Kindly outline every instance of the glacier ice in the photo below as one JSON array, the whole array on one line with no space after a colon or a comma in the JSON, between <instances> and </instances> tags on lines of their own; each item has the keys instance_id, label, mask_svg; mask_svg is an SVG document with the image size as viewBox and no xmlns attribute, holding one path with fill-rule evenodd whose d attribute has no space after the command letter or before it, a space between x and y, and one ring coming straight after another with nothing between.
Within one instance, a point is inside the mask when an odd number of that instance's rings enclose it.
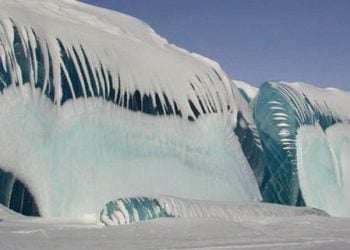
<instances>
[{"instance_id":1,"label":"glacier ice","mask_svg":"<svg viewBox=\"0 0 350 250\"><path fill-rule=\"evenodd\" d=\"M19 180L24 185L29 197L33 196L41 216L76 216L86 213L98 212L101 205L115 197L156 195L163 193L190 198L216 200L252 201L261 199L257 182L249 164L259 159L253 155L247 158L248 150L243 150L240 141L253 144L255 149L261 153L261 147L251 112L236 87L216 63L169 44L141 21L125 15L94 7L75 1L25 1L1 0L0 5L0 78L1 84L0 107L0 144L4 146L0 153L0 169ZM13 199L15 185L7 184L7 189L1 189L2 204L9 205L7 201ZM20 206L28 206L26 202L13 202ZM242 128L235 130L238 118ZM247 133L253 141L244 139ZM9 182L8 176L0 184Z\"/></svg>"},{"instance_id":2,"label":"glacier ice","mask_svg":"<svg viewBox=\"0 0 350 250\"><path fill-rule=\"evenodd\" d=\"M3 111L0 116L4 126L0 133L0 137L3 145L9 145L7 149L0 153L1 162L4 169L12 172L27 184L36 198L41 213L45 215L77 215L84 212L93 212L114 194L118 196L153 195L159 193L168 193L186 197L207 199L252 200L259 199L259 191L254 187L255 179L228 122L224 122L219 114L201 118L194 123L175 117L164 117L160 119L140 113L131 113L101 99L91 100L87 103L84 99L78 100L74 109L72 103L66 103L58 112L47 98L40 99L40 92L33 92L27 84L22 90L23 96L16 87L6 89L5 94L13 103L9 106L6 100L0 101Z\"/></svg>"},{"instance_id":3,"label":"glacier ice","mask_svg":"<svg viewBox=\"0 0 350 250\"><path fill-rule=\"evenodd\" d=\"M304 216L310 215L319 216L329 216L326 212L318 209L293 207L264 203L242 203L205 201L191 200L170 196L161 195L153 197L146 197L124 198L109 202L100 213L100 221L104 224L108 226L114 225L129 224L141 221L159 218L213 218L223 220L238 222L244 222L255 221L273 217Z\"/></svg>"},{"instance_id":4,"label":"glacier ice","mask_svg":"<svg viewBox=\"0 0 350 250\"><path fill-rule=\"evenodd\" d=\"M232 81L216 62L172 45L158 35L146 24L130 16L70 0L0 0L0 146L0 203L24 214L50 216L79 216L84 213L98 213L101 205L118 197L152 197L163 194L193 199L246 202L263 200L269 202L301 206L305 205L324 209L335 215L347 215L349 204L346 166L349 161L347 157L350 117L347 105L350 94L336 89L319 89L303 83L267 82L257 89L242 81ZM321 182L325 190L319 193ZM318 158L321 151L323 161Z\"/></svg>"},{"instance_id":5,"label":"glacier ice","mask_svg":"<svg viewBox=\"0 0 350 250\"><path fill-rule=\"evenodd\" d=\"M262 195L265 201L294 205L304 205L313 206L330 211L328 206L333 206L335 210L347 207L345 200L337 205L330 202L325 206L327 196L336 193L331 191L324 193L317 192L326 177L323 172L334 167L331 158L325 156L330 154L329 145L323 135L324 131L332 131L331 127L343 126L343 133L346 137L350 114L347 105L350 97L349 93L333 89L320 89L304 83L267 82L260 88L259 93L254 103L254 116L262 144L266 166L264 178L261 188ZM315 155L323 155L327 161L321 161ZM305 144L313 145L313 151L305 148ZM307 126L316 127L316 130L304 130ZM324 200L324 204L317 202L310 202L315 199ZM300 180L302 182L301 190L299 184ZM333 189L337 189L335 185L331 185ZM340 154L339 148L335 154ZM339 130L338 134L343 134Z\"/></svg>"}]
</instances>

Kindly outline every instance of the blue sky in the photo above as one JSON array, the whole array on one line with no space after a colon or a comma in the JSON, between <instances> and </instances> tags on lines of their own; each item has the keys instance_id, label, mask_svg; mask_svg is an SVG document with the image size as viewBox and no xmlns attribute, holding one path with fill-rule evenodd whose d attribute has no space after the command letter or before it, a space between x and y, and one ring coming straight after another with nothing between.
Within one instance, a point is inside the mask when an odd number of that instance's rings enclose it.
<instances>
[{"instance_id":1,"label":"blue sky","mask_svg":"<svg viewBox=\"0 0 350 250\"><path fill-rule=\"evenodd\" d=\"M232 78L246 81L257 86L268 80L303 81L323 87L330 86L350 90L350 0L203 0L84 0L84 2L116 10L136 17L145 21L158 33L176 45L206 56L218 62L228 74Z\"/></svg>"}]
</instances>

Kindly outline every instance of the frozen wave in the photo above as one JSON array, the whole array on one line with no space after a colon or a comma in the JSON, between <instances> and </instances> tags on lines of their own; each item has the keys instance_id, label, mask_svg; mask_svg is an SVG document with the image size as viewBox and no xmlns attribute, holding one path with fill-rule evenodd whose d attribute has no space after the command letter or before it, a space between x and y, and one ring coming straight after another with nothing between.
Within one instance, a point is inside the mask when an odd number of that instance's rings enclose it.
<instances>
[{"instance_id":1,"label":"frozen wave","mask_svg":"<svg viewBox=\"0 0 350 250\"><path fill-rule=\"evenodd\" d=\"M141 221L159 218L207 218L218 219L237 222L242 222L257 221L273 217L305 216L309 215L322 216L327 216L327 213L319 209L291 207L264 203L244 203L222 202L192 200L169 196L162 195L154 197L140 197L119 199L108 203L102 211L100 215L100 221L106 225L114 225L129 224Z\"/></svg>"},{"instance_id":2,"label":"frozen wave","mask_svg":"<svg viewBox=\"0 0 350 250\"><path fill-rule=\"evenodd\" d=\"M21 91L16 87L6 89L0 99L1 107L0 118L3 122L0 132L1 145L9 145L0 154L0 161L4 170L11 172L25 183L36 198L40 212L45 216L73 216L85 213L94 213L106 200L110 200L115 196L155 195L161 193L165 193L192 198L203 199L247 201L261 199L255 178L243 153L237 138L232 132L231 124L220 115L204 117L193 123L174 117L158 119L141 113L133 113L98 99L84 101L68 102L58 111L48 99L40 97L40 92L32 91L29 85L24 85Z\"/></svg>"},{"instance_id":3,"label":"frozen wave","mask_svg":"<svg viewBox=\"0 0 350 250\"><path fill-rule=\"evenodd\" d=\"M0 152L0 171L8 173L0 184L6 188L1 189L0 202L10 207L26 207L28 199L17 199L14 191L16 187L11 176L23 184L24 197L33 197L42 216L73 216L85 213L93 213L107 200L126 196L166 194L199 199L249 201L261 199L258 185L250 166L258 173L264 169L259 157L261 146L251 112L236 88L217 63L172 45L158 35L147 25L141 21L123 14L90 6L77 1L1 0L0 5L0 109L1 129L0 143L5 149Z\"/></svg>"},{"instance_id":4,"label":"frozen wave","mask_svg":"<svg viewBox=\"0 0 350 250\"><path fill-rule=\"evenodd\" d=\"M300 206L312 204L319 194L307 191L311 183L300 185L299 182L309 180L308 171L299 170L312 165L305 152L305 162L297 158L304 154L305 147L297 148L308 138L297 138L299 129L308 125L319 127L324 131L337 124L349 124L350 114L346 104L350 97L348 93L332 89L322 90L303 83L267 82L258 90L243 82L230 80L217 63L207 58L176 47L157 35L150 27L141 21L123 14L89 6L78 1L0 0L0 145L0 203L24 214L51 216L70 216L96 212L101 204L116 197L152 196L162 193L196 199L235 201L259 201L262 193L264 201ZM337 183L342 183L344 155L337 145L330 164L336 166Z\"/></svg>"},{"instance_id":5,"label":"frozen wave","mask_svg":"<svg viewBox=\"0 0 350 250\"><path fill-rule=\"evenodd\" d=\"M267 82L261 86L259 93L254 103L254 116L263 148L263 152L266 168L264 172L264 181L260 184L262 195L265 201L293 205L310 205L303 198L304 193L300 191L299 183L297 153L298 148L297 141L298 128L308 125L320 127L322 131L336 124L349 124L350 118L350 113L347 105L350 95L348 92L331 89L322 89L303 83L271 82ZM316 196L322 196L322 194L312 193Z\"/></svg>"}]
</instances>

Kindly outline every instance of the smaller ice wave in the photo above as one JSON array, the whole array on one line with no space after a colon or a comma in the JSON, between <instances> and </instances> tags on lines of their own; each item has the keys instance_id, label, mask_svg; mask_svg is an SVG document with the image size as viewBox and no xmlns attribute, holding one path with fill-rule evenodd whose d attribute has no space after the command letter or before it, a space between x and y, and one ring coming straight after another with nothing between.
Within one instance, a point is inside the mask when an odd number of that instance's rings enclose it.
<instances>
[{"instance_id":1,"label":"smaller ice wave","mask_svg":"<svg viewBox=\"0 0 350 250\"><path fill-rule=\"evenodd\" d=\"M207 218L220 219L237 222L255 221L273 217L305 216L307 215L324 216L328 216L326 212L318 209L302 207L295 207L272 204L264 203L244 203L224 202L202 201L179 198L171 196L161 196L149 197L123 198L107 203L100 214L100 221L107 226L116 225L128 224L159 218Z\"/></svg>"}]
</instances>

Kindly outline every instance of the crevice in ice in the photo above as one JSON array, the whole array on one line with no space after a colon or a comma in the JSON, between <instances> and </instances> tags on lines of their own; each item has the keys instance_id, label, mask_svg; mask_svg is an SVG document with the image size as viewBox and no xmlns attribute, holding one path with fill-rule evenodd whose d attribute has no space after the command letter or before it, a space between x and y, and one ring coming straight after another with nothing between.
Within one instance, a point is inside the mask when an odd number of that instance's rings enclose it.
<instances>
[{"instance_id":1,"label":"crevice in ice","mask_svg":"<svg viewBox=\"0 0 350 250\"><path fill-rule=\"evenodd\" d=\"M260 140L257 135L257 131L254 131L247 120L245 118L242 112L237 112L237 124L234 130L234 132L237 136L241 145L243 152L249 163L254 172L261 189L261 184L263 180L265 168L265 164L262 151L260 147ZM259 143L253 143L257 141Z\"/></svg>"}]
</instances>

